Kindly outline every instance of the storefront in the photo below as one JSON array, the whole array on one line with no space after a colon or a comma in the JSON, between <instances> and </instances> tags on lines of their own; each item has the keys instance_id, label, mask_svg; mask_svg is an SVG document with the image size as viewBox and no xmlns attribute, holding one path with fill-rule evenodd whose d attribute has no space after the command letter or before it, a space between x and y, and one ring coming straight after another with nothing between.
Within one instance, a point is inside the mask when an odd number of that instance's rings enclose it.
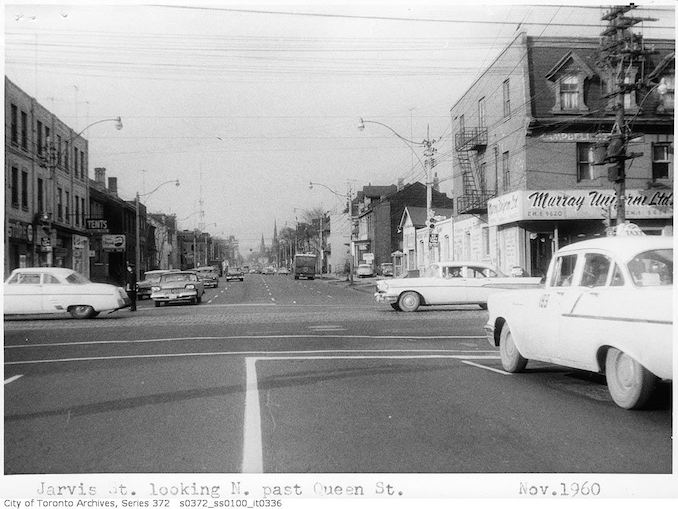
<instances>
[{"instance_id":1,"label":"storefront","mask_svg":"<svg viewBox=\"0 0 678 509\"><path fill-rule=\"evenodd\" d=\"M8 259L6 264L8 271L18 268L28 267L34 265L33 261L34 257L33 253L34 249L34 227L32 224L12 219L7 220Z\"/></svg>"},{"instance_id":2,"label":"storefront","mask_svg":"<svg viewBox=\"0 0 678 509\"><path fill-rule=\"evenodd\" d=\"M544 275L554 251L563 246L578 241L606 235L606 221L615 222L617 197L612 189L591 189L587 190L559 190L515 191L488 201L488 223L495 235L495 248L499 268L505 272L516 266L522 267L532 276ZM631 189L626 191L626 220L635 224L647 235L672 235L673 201L673 192L669 190L643 190Z\"/></svg>"}]
</instances>

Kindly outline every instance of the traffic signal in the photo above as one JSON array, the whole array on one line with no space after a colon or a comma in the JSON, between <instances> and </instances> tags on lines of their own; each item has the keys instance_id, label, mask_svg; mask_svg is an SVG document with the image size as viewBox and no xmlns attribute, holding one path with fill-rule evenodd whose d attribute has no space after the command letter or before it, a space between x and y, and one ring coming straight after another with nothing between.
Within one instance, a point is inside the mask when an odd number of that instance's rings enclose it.
<instances>
[{"instance_id":1,"label":"traffic signal","mask_svg":"<svg viewBox=\"0 0 678 509\"><path fill-rule=\"evenodd\" d=\"M429 218L426 222L427 227L431 229L431 230L435 228L436 224L436 220L433 218Z\"/></svg>"}]
</instances>

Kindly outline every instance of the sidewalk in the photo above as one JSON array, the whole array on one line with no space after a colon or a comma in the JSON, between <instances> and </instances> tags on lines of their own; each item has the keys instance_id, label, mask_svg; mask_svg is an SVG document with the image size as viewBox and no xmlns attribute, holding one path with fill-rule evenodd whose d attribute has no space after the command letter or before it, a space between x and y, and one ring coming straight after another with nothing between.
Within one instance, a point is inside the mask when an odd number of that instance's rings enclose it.
<instances>
[{"instance_id":1,"label":"sidewalk","mask_svg":"<svg viewBox=\"0 0 678 509\"><path fill-rule=\"evenodd\" d=\"M349 288L366 293L372 294L376 292L376 277L368 278L360 278L354 277L352 284L346 278L346 276L339 276L331 274L323 274L320 279L330 284L335 284L347 288Z\"/></svg>"}]
</instances>

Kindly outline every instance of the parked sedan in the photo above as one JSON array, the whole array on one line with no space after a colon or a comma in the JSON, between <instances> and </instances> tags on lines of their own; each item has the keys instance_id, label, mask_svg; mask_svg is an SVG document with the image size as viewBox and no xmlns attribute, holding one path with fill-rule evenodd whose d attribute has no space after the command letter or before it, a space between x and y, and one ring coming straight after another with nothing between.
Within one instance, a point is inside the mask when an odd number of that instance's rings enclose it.
<instances>
[{"instance_id":1,"label":"parked sedan","mask_svg":"<svg viewBox=\"0 0 678 509\"><path fill-rule=\"evenodd\" d=\"M540 285L540 278L522 277L507 277L496 268L486 263L457 261L455 262L442 262L431 265L422 277L404 277L377 281L377 291L374 299L380 303L389 303L393 309L410 312L415 311L421 306L440 305L476 304L486 310L488 296L492 293L514 288L534 287Z\"/></svg>"},{"instance_id":2,"label":"parked sedan","mask_svg":"<svg viewBox=\"0 0 678 509\"><path fill-rule=\"evenodd\" d=\"M277 270L277 274L280 275L289 275L290 273L289 269L288 269L285 267L281 267Z\"/></svg>"},{"instance_id":3,"label":"parked sedan","mask_svg":"<svg viewBox=\"0 0 678 509\"><path fill-rule=\"evenodd\" d=\"M225 278L227 282L233 280L244 281L244 274L243 270L238 267L231 267L227 267Z\"/></svg>"},{"instance_id":4,"label":"parked sedan","mask_svg":"<svg viewBox=\"0 0 678 509\"><path fill-rule=\"evenodd\" d=\"M70 313L72 317L80 319L94 317L103 312L112 312L130 306L130 300L123 288L108 284L94 283L82 275L70 269L49 267L15 268L4 284L3 311L5 315L46 314L59 314Z\"/></svg>"},{"instance_id":5,"label":"parked sedan","mask_svg":"<svg viewBox=\"0 0 678 509\"><path fill-rule=\"evenodd\" d=\"M174 272L162 275L158 284L153 286L151 297L154 301L157 308L163 303L176 302L188 302L192 304L196 304L200 303L205 292L203 282L200 281L196 273L191 271L183 271L179 272Z\"/></svg>"},{"instance_id":6,"label":"parked sedan","mask_svg":"<svg viewBox=\"0 0 678 509\"><path fill-rule=\"evenodd\" d=\"M610 237L574 243L559 250L551 261L544 288L508 292L489 298L489 319L485 327L490 345L499 347L502 365L507 372L521 372L532 359L605 374L610 395L618 406L628 409L640 408L647 402L659 379L672 380L673 325L673 237L634 237Z\"/></svg>"},{"instance_id":7,"label":"parked sedan","mask_svg":"<svg viewBox=\"0 0 678 509\"><path fill-rule=\"evenodd\" d=\"M356 273L358 277L371 277L375 275L371 264L359 264L357 268Z\"/></svg>"}]
</instances>

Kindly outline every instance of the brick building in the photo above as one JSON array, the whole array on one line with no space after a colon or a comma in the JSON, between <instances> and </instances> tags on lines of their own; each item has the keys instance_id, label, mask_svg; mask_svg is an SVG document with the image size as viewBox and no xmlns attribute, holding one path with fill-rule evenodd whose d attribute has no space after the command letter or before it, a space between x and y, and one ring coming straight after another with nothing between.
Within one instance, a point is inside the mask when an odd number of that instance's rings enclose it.
<instances>
[{"instance_id":1,"label":"brick building","mask_svg":"<svg viewBox=\"0 0 678 509\"><path fill-rule=\"evenodd\" d=\"M73 268L85 276L89 275L89 241L85 227L88 198L87 168L88 160L88 145L86 140L11 81L5 76L5 233L4 270L6 277L13 268L29 266L53 266Z\"/></svg>"},{"instance_id":2,"label":"brick building","mask_svg":"<svg viewBox=\"0 0 678 509\"><path fill-rule=\"evenodd\" d=\"M520 33L451 108L456 157L453 163L453 193L456 206L454 224L447 225L453 244L453 258L479 258L494 262L505 271L518 264L532 274L543 274L554 249L580 239L604 234L606 217L615 217L613 184L607 180L607 166L592 166L592 147L611 131L614 122L613 97L606 96L611 89L610 80L596 66L600 46L599 39L532 37ZM625 110L635 132L641 133L630 142L629 151L644 154L627 164L627 218L648 234L672 234L673 200L673 102L674 72L671 66L663 78L667 93L661 96L656 88L648 92L629 92L625 97ZM675 47L675 40L646 40L658 52L648 57L646 73ZM630 69L628 75L632 80L641 69Z\"/></svg>"},{"instance_id":3,"label":"brick building","mask_svg":"<svg viewBox=\"0 0 678 509\"><path fill-rule=\"evenodd\" d=\"M400 188L396 186L380 186L378 192L383 193L377 197L372 189L378 186L366 186L358 197L363 197L362 205L358 213L359 221L359 238L356 243L357 249L357 258L356 263L361 263L372 258L369 254L373 254L373 265L376 269L380 264L393 262L393 254L397 252L403 253L402 237L398 230L406 206L421 207L426 207L426 186L419 181ZM445 193L441 193L435 184L432 190L432 209L451 209L453 202Z\"/></svg>"}]
</instances>

